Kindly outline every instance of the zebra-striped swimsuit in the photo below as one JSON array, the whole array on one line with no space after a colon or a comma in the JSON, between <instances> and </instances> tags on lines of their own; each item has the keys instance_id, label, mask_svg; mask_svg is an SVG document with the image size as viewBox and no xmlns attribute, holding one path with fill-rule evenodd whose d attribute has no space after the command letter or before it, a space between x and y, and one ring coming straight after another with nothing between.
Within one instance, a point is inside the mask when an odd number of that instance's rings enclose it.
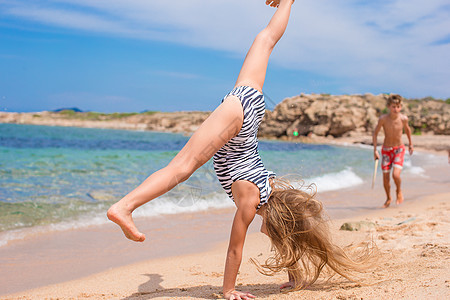
<instances>
[{"instance_id":1,"label":"zebra-striped swimsuit","mask_svg":"<svg viewBox=\"0 0 450 300\"><path fill-rule=\"evenodd\" d=\"M258 148L257 132L265 112L265 104L263 94L254 88L246 86L240 86L235 88L223 98L222 102L230 95L236 96L241 102L244 114L243 124L239 133L225 144L222 148L217 151L213 158L215 170L220 183L230 198L234 201L231 189L232 183L238 180L246 180L255 184L260 189L260 202L257 209L267 202L271 192L271 187L269 183L269 178L275 177L275 173L266 170L259 155Z\"/></svg>"}]
</instances>

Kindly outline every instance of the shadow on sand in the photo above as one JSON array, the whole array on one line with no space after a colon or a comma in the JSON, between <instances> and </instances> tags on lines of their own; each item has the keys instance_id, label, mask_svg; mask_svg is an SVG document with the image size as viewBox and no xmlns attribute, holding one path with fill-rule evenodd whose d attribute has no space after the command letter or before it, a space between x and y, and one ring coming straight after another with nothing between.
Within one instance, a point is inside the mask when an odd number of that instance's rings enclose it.
<instances>
[{"instance_id":1,"label":"shadow on sand","mask_svg":"<svg viewBox=\"0 0 450 300\"><path fill-rule=\"evenodd\" d=\"M222 299L222 286L202 285L184 288L165 288L160 285L163 281L162 276L158 274L142 274L149 278L148 281L140 285L137 292L129 296L121 299L124 300L151 299L157 298L172 299L183 299L189 297L203 299ZM258 298L273 295L279 295L283 294L280 290L278 284L248 284L250 285L239 286L239 290L248 292L254 295ZM312 291L328 291L353 288L360 285L352 282L341 281L339 282L329 282L317 283L305 289L307 290ZM297 291L296 293L301 293L301 291Z\"/></svg>"}]
</instances>

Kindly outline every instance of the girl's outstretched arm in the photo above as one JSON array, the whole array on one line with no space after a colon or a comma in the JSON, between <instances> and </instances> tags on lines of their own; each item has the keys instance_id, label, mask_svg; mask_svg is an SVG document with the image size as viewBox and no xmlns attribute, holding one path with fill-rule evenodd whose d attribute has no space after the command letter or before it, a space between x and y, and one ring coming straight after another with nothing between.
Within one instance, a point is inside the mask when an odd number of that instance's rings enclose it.
<instances>
[{"instance_id":1,"label":"girl's outstretched arm","mask_svg":"<svg viewBox=\"0 0 450 300\"><path fill-rule=\"evenodd\" d=\"M276 1L266 1L266 4L273 6L278 6L277 12L275 12L266 28L261 31L257 36L248 52L236 82L236 86L240 86L247 85L262 91L265 79L268 62L271 52L284 33L286 29L290 15L291 7L295 0L278 0Z\"/></svg>"}]
</instances>

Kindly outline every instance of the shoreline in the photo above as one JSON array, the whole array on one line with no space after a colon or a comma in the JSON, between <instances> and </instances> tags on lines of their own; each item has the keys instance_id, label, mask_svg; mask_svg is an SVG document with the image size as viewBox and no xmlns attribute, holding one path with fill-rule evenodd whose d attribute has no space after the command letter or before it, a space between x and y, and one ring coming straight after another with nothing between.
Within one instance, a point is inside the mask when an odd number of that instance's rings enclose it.
<instances>
[{"instance_id":1,"label":"shoreline","mask_svg":"<svg viewBox=\"0 0 450 300\"><path fill-rule=\"evenodd\" d=\"M88 278L93 277L132 265L139 266L139 261L151 266L155 263L161 265L161 261L170 262L176 258L196 257L190 267L191 259L184 261L181 265L190 270L199 264L203 269L202 256L209 257L218 246L221 250L220 255L216 254L211 266L215 264L216 281L220 279L223 266L217 267L218 261L223 264L234 208L151 218L138 218L135 223L151 238L145 243L132 243L125 239L121 231L113 224L89 227L81 230L43 234L20 241L15 241L0 250L1 271L3 279L0 285L0 299L3 295L17 293L4 299L42 298L33 294L48 289L48 284L54 284L55 290L44 297L81 298L80 294L62 295L61 286L67 286L66 281L72 280L83 282ZM375 216L397 214L402 216L397 218L401 222L411 218L403 212L411 205L429 196L431 190L433 194L441 195L449 192L448 188L450 169L444 156L439 156L440 164L427 169L425 175L405 177L405 204L398 206L394 204L389 209L380 209L385 199L381 181L378 177L375 190L370 190L370 183L366 182L360 186L339 190L319 193L317 199L328 202L325 206L327 214L331 217L331 222L337 226L336 222L346 219L364 220ZM256 218L248 232L252 242L254 235L259 235L260 219ZM204 288L194 289L182 277L179 288L204 293ZM165 273L160 277L152 275L151 287L155 278L169 280ZM348 236L350 244L352 238L362 233L351 232ZM115 286L110 286L112 291L124 284L117 282ZM104 299L115 298L111 293L106 293ZM415 219L426 219L427 224L436 220L419 217ZM136 290L132 293L137 293L142 289L130 283ZM267 239L261 247L270 248ZM146 293L128 299L138 299ZM151 263L146 262L151 258L157 258ZM151 294L159 295L156 290L152 290ZM268 283L273 290L276 284ZM162 299L170 295L162 293ZM38 288L30 293L29 288ZM256 258L268 256L260 256L257 252ZM263 280L271 282L269 277ZM101 298L97 292L95 298ZM172 275L172 270L165 270ZM178 292L178 287L171 290ZM247 285L243 278L242 284ZM168 288L163 284L163 290ZM123 294L119 298L127 296Z\"/></svg>"}]
</instances>

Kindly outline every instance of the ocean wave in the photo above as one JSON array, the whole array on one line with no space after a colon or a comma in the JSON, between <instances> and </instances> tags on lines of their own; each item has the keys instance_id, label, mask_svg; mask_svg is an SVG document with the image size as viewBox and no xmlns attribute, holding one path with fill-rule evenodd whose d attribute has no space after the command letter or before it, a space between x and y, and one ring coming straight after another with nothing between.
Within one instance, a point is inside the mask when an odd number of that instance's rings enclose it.
<instances>
[{"instance_id":1,"label":"ocean wave","mask_svg":"<svg viewBox=\"0 0 450 300\"><path fill-rule=\"evenodd\" d=\"M232 207L234 206L233 201L224 195L215 194L210 197L203 197L199 199L187 196L184 198L175 200L171 199L156 199L145 205L136 209L133 215L137 217L150 217L162 215L166 215L183 213L187 213L203 211L210 209L216 209Z\"/></svg>"},{"instance_id":2,"label":"ocean wave","mask_svg":"<svg viewBox=\"0 0 450 300\"><path fill-rule=\"evenodd\" d=\"M304 179L306 184L310 184L314 183L317 187L317 191L321 192L328 191L337 190L351 187L359 185L363 183L363 179L359 177L356 173L353 172L351 168L347 168L339 172L329 173L308 179Z\"/></svg>"},{"instance_id":3,"label":"ocean wave","mask_svg":"<svg viewBox=\"0 0 450 300\"><path fill-rule=\"evenodd\" d=\"M408 158L404 160L404 166L403 164L404 170L404 172L414 175L423 176L421 177L426 177L425 174L425 169L419 166L417 166L413 165L412 160L409 158Z\"/></svg>"},{"instance_id":4,"label":"ocean wave","mask_svg":"<svg viewBox=\"0 0 450 300\"><path fill-rule=\"evenodd\" d=\"M169 197L163 197L152 201L138 208L133 214L134 218L145 217L152 217L166 215L197 212L204 211L211 209L229 208L234 206L233 202L226 196L217 194L213 194L207 198L203 196L204 199L197 199L187 196L182 199L176 199ZM0 232L0 247L7 245L10 241L20 240L40 234L73 230L80 229L84 229L93 226L98 226L110 223L106 216L106 209L105 212L86 215L82 216L75 220L61 222L38 226L17 229Z\"/></svg>"}]
</instances>

